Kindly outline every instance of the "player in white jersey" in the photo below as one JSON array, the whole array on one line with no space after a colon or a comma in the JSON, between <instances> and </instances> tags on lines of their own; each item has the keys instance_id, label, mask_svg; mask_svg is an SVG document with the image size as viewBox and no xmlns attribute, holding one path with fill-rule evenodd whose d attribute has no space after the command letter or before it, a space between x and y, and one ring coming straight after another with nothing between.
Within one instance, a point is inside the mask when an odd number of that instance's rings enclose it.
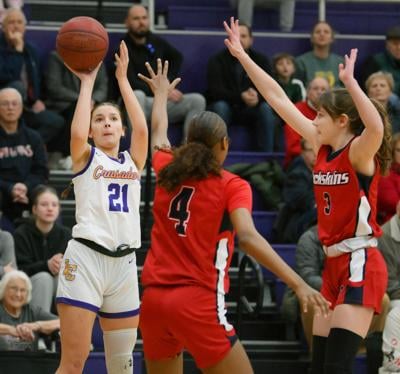
<instances>
[{"instance_id":1,"label":"player in white jersey","mask_svg":"<svg viewBox=\"0 0 400 374\"><path fill-rule=\"evenodd\" d=\"M139 317L139 301L135 249L140 247L140 219L139 215L140 193L140 173L146 162L148 143L147 124L142 110L127 79L128 53L125 43L121 42L119 56L115 55L116 75L123 100L132 124L132 134L130 150L119 154L120 139L124 132L119 108L112 103L103 103L95 107L91 114L91 98L98 67L94 71L85 73L73 71L81 81L80 93L71 126L71 153L74 175L73 179L76 202L76 224L73 229L73 237L66 250L60 272L57 296L57 306L61 324L61 360L57 374L81 373L89 353L93 323L98 313L103 332L107 370L109 374L133 373L132 353L136 340ZM93 140L94 146L89 145L88 136Z\"/></svg>"}]
</instances>

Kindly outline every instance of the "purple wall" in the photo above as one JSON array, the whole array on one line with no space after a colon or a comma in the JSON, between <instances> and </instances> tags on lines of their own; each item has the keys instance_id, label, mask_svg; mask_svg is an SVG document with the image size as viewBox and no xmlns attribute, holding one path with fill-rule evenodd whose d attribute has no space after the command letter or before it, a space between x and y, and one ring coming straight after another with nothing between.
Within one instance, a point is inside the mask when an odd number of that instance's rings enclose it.
<instances>
[{"instance_id":1,"label":"purple wall","mask_svg":"<svg viewBox=\"0 0 400 374\"><path fill-rule=\"evenodd\" d=\"M162 36L184 54L184 62L181 73L182 82L179 87L185 92L195 91L204 92L206 85L206 68L209 57L224 47L223 41L224 35L192 35L188 34L182 35L163 34ZM275 36L255 36L255 48L271 58L275 53L285 51L289 52L296 56L308 50L310 47L308 36L302 35L301 37ZM336 53L343 54L348 52L350 48L357 47L359 51L358 67L363 62L368 55L375 53L383 49L384 45L384 40L350 39L341 39L337 38L333 49ZM55 48L55 41L57 32L53 30L27 30L27 39L37 46L39 51L43 66L44 72L46 66L48 53ZM111 62L111 57L118 45L120 39L124 33L110 33L110 46L106 61L108 67Z\"/></svg>"}]
</instances>

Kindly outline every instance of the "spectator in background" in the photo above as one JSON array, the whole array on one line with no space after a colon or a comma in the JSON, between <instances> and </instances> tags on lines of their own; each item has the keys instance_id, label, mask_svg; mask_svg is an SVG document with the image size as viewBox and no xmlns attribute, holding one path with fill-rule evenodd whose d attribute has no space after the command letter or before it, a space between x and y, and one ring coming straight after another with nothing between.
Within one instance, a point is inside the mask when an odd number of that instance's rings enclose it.
<instances>
[{"instance_id":1,"label":"spectator in background","mask_svg":"<svg viewBox=\"0 0 400 374\"><path fill-rule=\"evenodd\" d=\"M64 125L64 119L56 113L47 109L44 103L41 99L41 73L40 66L36 48L25 40L26 23L26 19L22 11L18 9L7 9L3 22L3 30L0 36L0 88L9 87L15 87L21 94L24 101L24 117L28 126L38 130L45 144L50 144L60 133L63 129Z\"/></svg>"},{"instance_id":2,"label":"spectator in background","mask_svg":"<svg viewBox=\"0 0 400 374\"><path fill-rule=\"evenodd\" d=\"M1 26L4 16L6 8L11 8L22 9L24 2L23 0L0 0L0 26Z\"/></svg>"},{"instance_id":3,"label":"spectator in background","mask_svg":"<svg viewBox=\"0 0 400 374\"><path fill-rule=\"evenodd\" d=\"M280 30L284 32L290 32L292 29L294 24L295 6L295 0L281 0L277 1L271 0L230 0L230 3L233 8L237 8L238 12L238 19L251 27L253 18L254 8L261 6L266 7L280 4L280 17L279 22Z\"/></svg>"},{"instance_id":4,"label":"spectator in background","mask_svg":"<svg viewBox=\"0 0 400 374\"><path fill-rule=\"evenodd\" d=\"M259 150L268 152L272 152L274 147L274 137L275 117L270 107L257 91L238 61L229 52L226 48L215 55L211 57L208 63L207 74L207 100L209 104L209 110L219 114L228 126L232 125L234 120L245 124L252 132L257 140L257 145ZM252 48L253 43L252 30L246 25L242 24L239 26L240 32L240 41L246 51L262 69L271 72L271 67L268 58ZM256 129L252 129L253 125Z\"/></svg>"},{"instance_id":5,"label":"spectator in background","mask_svg":"<svg viewBox=\"0 0 400 374\"><path fill-rule=\"evenodd\" d=\"M68 242L71 238L71 230L57 222L60 210L59 200L56 191L51 187L42 185L37 187L33 193L32 202L32 210L33 218L22 224L15 230L14 235L16 256L19 269L25 272L31 279L33 289L31 305L39 307L50 313L52 307L57 288L59 271Z\"/></svg>"},{"instance_id":6,"label":"spectator in background","mask_svg":"<svg viewBox=\"0 0 400 374\"><path fill-rule=\"evenodd\" d=\"M15 251L13 236L8 232L0 230L0 279L7 273L13 270L16 270L17 268L16 264Z\"/></svg>"},{"instance_id":7,"label":"spectator in background","mask_svg":"<svg viewBox=\"0 0 400 374\"><path fill-rule=\"evenodd\" d=\"M396 206L396 214L393 215L390 220L385 223L382 227L383 235L378 239L380 249L388 266L388 286L387 290L390 300L390 307L400 307L400 199L396 205Z\"/></svg>"},{"instance_id":8,"label":"spectator in background","mask_svg":"<svg viewBox=\"0 0 400 374\"><path fill-rule=\"evenodd\" d=\"M123 38L128 48L130 60L128 70L128 79L143 110L148 121L149 120L153 103L153 95L149 87L142 80L138 78L138 74L147 75L147 70L145 64L147 61L156 71L156 62L158 58L169 61L169 70L168 74L171 81L177 77L182 64L183 58L180 52L171 45L165 40L151 32L149 28L149 19L147 9L141 5L134 5L129 8L125 22L127 33ZM192 117L205 109L205 99L200 93L189 93L185 94L175 88L169 93L168 100L168 120L173 123L183 122L184 126L184 134L186 134L188 124ZM112 81L112 95L114 99L119 98L120 95L114 78Z\"/></svg>"},{"instance_id":9,"label":"spectator in background","mask_svg":"<svg viewBox=\"0 0 400 374\"><path fill-rule=\"evenodd\" d=\"M341 86L341 85L338 75L338 65L344 61L343 57L331 52L331 48L334 41L334 32L330 24L325 21L319 21L314 26L311 33L311 40L312 50L301 55L296 58L296 76L303 81L306 86L316 77L324 77L328 81L331 88Z\"/></svg>"},{"instance_id":10,"label":"spectator in background","mask_svg":"<svg viewBox=\"0 0 400 374\"><path fill-rule=\"evenodd\" d=\"M369 76L365 83L366 89L368 96L374 99L381 103L387 110L392 128L392 134L400 132L400 99L395 95L393 95L394 83L393 77L391 73L379 71L380 72L373 73Z\"/></svg>"},{"instance_id":11,"label":"spectator in background","mask_svg":"<svg viewBox=\"0 0 400 374\"><path fill-rule=\"evenodd\" d=\"M0 282L0 350L19 351L36 351L38 348L38 334L50 334L59 329L60 325L59 320L56 315L47 312L40 308L37 308L30 305L32 286L29 278L24 272L15 270L6 274Z\"/></svg>"},{"instance_id":12,"label":"spectator in background","mask_svg":"<svg viewBox=\"0 0 400 374\"><path fill-rule=\"evenodd\" d=\"M284 52L276 54L273 58L273 69L274 75L276 79L292 102L297 103L297 102L305 100L306 96L306 91L304 85L302 81L294 77L295 72L296 68L295 63L295 57L288 53Z\"/></svg>"},{"instance_id":13,"label":"spectator in background","mask_svg":"<svg viewBox=\"0 0 400 374\"><path fill-rule=\"evenodd\" d=\"M379 370L379 374L392 374L400 372L400 347L399 343L400 329L400 306L397 306L390 311L387 317L383 333L383 342L382 346L383 354L383 361L382 366Z\"/></svg>"},{"instance_id":14,"label":"spectator in background","mask_svg":"<svg viewBox=\"0 0 400 374\"><path fill-rule=\"evenodd\" d=\"M396 133L392 138L392 164L388 175L381 178L378 187L378 217L381 223L388 221L396 212L396 206L400 200L400 133Z\"/></svg>"},{"instance_id":15,"label":"spectator in background","mask_svg":"<svg viewBox=\"0 0 400 374\"><path fill-rule=\"evenodd\" d=\"M71 169L72 165L69 148L70 138L70 128L75 108L79 93L80 82L78 78L65 66L63 61L56 51L52 51L49 56L45 84L46 82L47 99L46 103L49 109L53 110L62 116L65 121L64 132L58 137L56 145L54 141L51 148L58 152L49 155L50 160L49 163L51 168ZM98 73L93 91L92 102L92 107L97 103L107 101L108 81L107 71L103 63Z\"/></svg>"},{"instance_id":16,"label":"spectator in background","mask_svg":"<svg viewBox=\"0 0 400 374\"><path fill-rule=\"evenodd\" d=\"M363 84L373 72L382 71L393 74L394 84L393 92L398 96L400 96L400 24L387 29L386 35L385 50L369 57L365 62L361 71L360 80Z\"/></svg>"},{"instance_id":17,"label":"spectator in background","mask_svg":"<svg viewBox=\"0 0 400 374\"><path fill-rule=\"evenodd\" d=\"M328 81L324 78L320 77L316 77L309 82L306 93L306 100L296 103L295 105L301 113L302 113L308 118L312 120L316 117L318 101L321 95L330 89ZM284 124L285 148L285 152L284 167L287 168L295 157L297 157L301 152L301 143L300 145L301 136L295 131L292 128L289 124Z\"/></svg>"},{"instance_id":18,"label":"spectator in background","mask_svg":"<svg viewBox=\"0 0 400 374\"><path fill-rule=\"evenodd\" d=\"M317 214L313 189L313 175L312 170L314 166L316 158L315 153L310 143L304 139L301 139L301 154L294 159L287 171L282 194L283 206L280 208L275 225L276 236L275 241L283 243L295 243L303 233L307 229L316 222Z\"/></svg>"},{"instance_id":19,"label":"spectator in background","mask_svg":"<svg viewBox=\"0 0 400 374\"><path fill-rule=\"evenodd\" d=\"M273 58L273 72L276 79L292 102L295 103L306 100L306 91L303 82L299 79L293 77L295 72L295 59L291 54L284 52L276 54ZM283 127L284 123L282 119L278 117L277 120L275 139L277 146L276 148L280 151L285 151L285 145Z\"/></svg>"},{"instance_id":20,"label":"spectator in background","mask_svg":"<svg viewBox=\"0 0 400 374\"><path fill-rule=\"evenodd\" d=\"M24 211L28 211L30 206L30 196L33 189L39 184L45 184L48 178L47 158L44 144L38 132L26 126L24 121L21 117L23 108L22 98L19 92L13 88L0 89L0 187L2 195L2 205L3 219L7 219L12 222L21 217Z\"/></svg>"},{"instance_id":21,"label":"spectator in background","mask_svg":"<svg viewBox=\"0 0 400 374\"><path fill-rule=\"evenodd\" d=\"M382 346L384 357L382 366L378 374L390 374L400 372L400 347L399 343L400 335L400 249L400 200L396 208L396 214L387 222L382 226L383 234L379 239L379 247L382 252L388 267L388 292L390 299L390 305L392 309L389 313L387 317L383 333L383 346Z\"/></svg>"}]
</instances>

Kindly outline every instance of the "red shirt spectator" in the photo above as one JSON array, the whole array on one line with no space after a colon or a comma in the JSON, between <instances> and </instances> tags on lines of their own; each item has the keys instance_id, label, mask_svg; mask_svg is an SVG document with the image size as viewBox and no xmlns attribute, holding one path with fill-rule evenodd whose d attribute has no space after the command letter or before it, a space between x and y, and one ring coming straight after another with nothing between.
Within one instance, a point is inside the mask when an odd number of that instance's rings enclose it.
<instances>
[{"instance_id":1,"label":"red shirt spectator","mask_svg":"<svg viewBox=\"0 0 400 374\"><path fill-rule=\"evenodd\" d=\"M389 220L396 212L396 206L400 199L400 132L392 136L392 154L393 160L389 175L381 178L378 189L378 218L381 224L382 224Z\"/></svg>"},{"instance_id":2,"label":"red shirt spectator","mask_svg":"<svg viewBox=\"0 0 400 374\"><path fill-rule=\"evenodd\" d=\"M308 84L306 95L306 100L295 104L298 109L302 113L308 118L312 120L316 117L317 111L316 109L319 97L330 88L327 79L320 77L316 77ZM284 124L284 129L286 149L284 163L284 167L287 168L291 161L301 153L301 148L300 144L301 136L296 131L295 132L289 124Z\"/></svg>"}]
</instances>

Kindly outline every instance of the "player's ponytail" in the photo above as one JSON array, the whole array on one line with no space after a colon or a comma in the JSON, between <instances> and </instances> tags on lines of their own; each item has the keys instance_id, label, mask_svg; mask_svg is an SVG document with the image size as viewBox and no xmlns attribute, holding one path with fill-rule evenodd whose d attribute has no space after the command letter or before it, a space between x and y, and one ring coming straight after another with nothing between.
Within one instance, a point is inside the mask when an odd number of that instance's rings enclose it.
<instances>
[{"instance_id":1,"label":"player's ponytail","mask_svg":"<svg viewBox=\"0 0 400 374\"><path fill-rule=\"evenodd\" d=\"M215 156L213 151L213 147L227 136L227 131L225 123L216 113L205 111L193 118L189 126L187 143L177 148L173 152L173 161L160 171L158 178L158 184L163 187L168 191L172 191L180 185L186 180L199 180L207 178L209 174L216 175L220 175L222 166Z\"/></svg>"},{"instance_id":2,"label":"player's ponytail","mask_svg":"<svg viewBox=\"0 0 400 374\"><path fill-rule=\"evenodd\" d=\"M379 163L382 175L386 175L390 168L392 161L392 126L390 122L388 114L385 108L376 100L371 98L371 100L377 109L382 119L384 127L384 132L383 136L382 143L376 155Z\"/></svg>"}]
</instances>

